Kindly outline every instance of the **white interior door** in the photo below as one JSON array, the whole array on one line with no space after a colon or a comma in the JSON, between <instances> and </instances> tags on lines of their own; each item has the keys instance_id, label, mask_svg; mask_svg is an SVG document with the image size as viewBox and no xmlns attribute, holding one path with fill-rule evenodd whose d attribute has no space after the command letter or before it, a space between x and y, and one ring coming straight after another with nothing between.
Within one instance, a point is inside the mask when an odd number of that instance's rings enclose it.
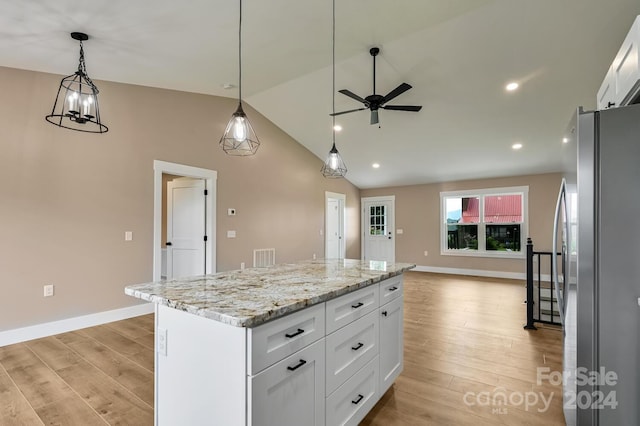
<instances>
[{"instance_id":1,"label":"white interior door","mask_svg":"<svg viewBox=\"0 0 640 426\"><path fill-rule=\"evenodd\" d=\"M179 178L167 183L167 279L205 274L206 241L205 240L206 230L205 181L201 179Z\"/></svg>"},{"instance_id":2,"label":"white interior door","mask_svg":"<svg viewBox=\"0 0 640 426\"><path fill-rule=\"evenodd\" d=\"M332 193L326 192L325 233L325 258L330 259L340 259L345 257L345 233L344 229L345 215L345 195Z\"/></svg>"},{"instance_id":3,"label":"white interior door","mask_svg":"<svg viewBox=\"0 0 640 426\"><path fill-rule=\"evenodd\" d=\"M395 263L395 229L394 216L395 196L387 197L374 197L362 198L363 213L362 218L363 235L362 242L362 259L366 261L385 261L389 263Z\"/></svg>"}]
</instances>

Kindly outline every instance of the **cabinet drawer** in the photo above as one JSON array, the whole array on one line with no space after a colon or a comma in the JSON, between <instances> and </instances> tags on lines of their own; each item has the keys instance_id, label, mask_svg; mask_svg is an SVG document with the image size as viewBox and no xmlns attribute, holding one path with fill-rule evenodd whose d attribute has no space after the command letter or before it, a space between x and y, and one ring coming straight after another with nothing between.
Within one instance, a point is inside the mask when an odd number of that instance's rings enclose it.
<instances>
[{"instance_id":1,"label":"cabinet drawer","mask_svg":"<svg viewBox=\"0 0 640 426\"><path fill-rule=\"evenodd\" d=\"M326 360L327 364L326 371L327 376L326 383L326 394L329 395L334 391L350 377L378 354L379 340L379 323L378 316L374 311L340 329L326 337Z\"/></svg>"},{"instance_id":2,"label":"cabinet drawer","mask_svg":"<svg viewBox=\"0 0 640 426\"><path fill-rule=\"evenodd\" d=\"M344 384L337 389L334 393L327 398L326 405L326 425L356 425L360 422L376 403L378 399L378 357L376 356Z\"/></svg>"},{"instance_id":3,"label":"cabinet drawer","mask_svg":"<svg viewBox=\"0 0 640 426\"><path fill-rule=\"evenodd\" d=\"M362 289L352 292L326 302L326 330L327 334L331 333L357 319L361 318L379 307L379 303L378 294L379 290L377 285L372 285Z\"/></svg>"},{"instance_id":4,"label":"cabinet drawer","mask_svg":"<svg viewBox=\"0 0 640 426\"><path fill-rule=\"evenodd\" d=\"M380 289L380 306L381 306L402 295L403 293L403 276L399 275L388 279L383 281L379 283Z\"/></svg>"},{"instance_id":5,"label":"cabinet drawer","mask_svg":"<svg viewBox=\"0 0 640 426\"><path fill-rule=\"evenodd\" d=\"M248 424L254 426L301 426L305 425L314 426L325 426L325 401L324 394L325 372L325 340L321 339L252 377L247 377L247 389L249 397L248 410Z\"/></svg>"},{"instance_id":6,"label":"cabinet drawer","mask_svg":"<svg viewBox=\"0 0 640 426\"><path fill-rule=\"evenodd\" d=\"M323 303L302 310L257 327L248 329L248 350L247 367L248 375L253 375L323 337L325 333L325 308Z\"/></svg>"}]
</instances>

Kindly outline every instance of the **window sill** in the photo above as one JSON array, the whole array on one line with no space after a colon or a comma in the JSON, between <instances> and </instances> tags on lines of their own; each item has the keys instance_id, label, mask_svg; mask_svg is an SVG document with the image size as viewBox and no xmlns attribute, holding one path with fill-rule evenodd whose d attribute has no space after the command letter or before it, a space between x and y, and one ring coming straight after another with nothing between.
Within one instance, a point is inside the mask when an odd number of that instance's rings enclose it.
<instances>
[{"instance_id":1,"label":"window sill","mask_svg":"<svg viewBox=\"0 0 640 426\"><path fill-rule=\"evenodd\" d=\"M521 252L504 252L500 251L492 252L482 252L467 250L460 250L458 251L441 251L440 255L447 256L477 257L487 258L510 259L525 259L527 253Z\"/></svg>"}]
</instances>

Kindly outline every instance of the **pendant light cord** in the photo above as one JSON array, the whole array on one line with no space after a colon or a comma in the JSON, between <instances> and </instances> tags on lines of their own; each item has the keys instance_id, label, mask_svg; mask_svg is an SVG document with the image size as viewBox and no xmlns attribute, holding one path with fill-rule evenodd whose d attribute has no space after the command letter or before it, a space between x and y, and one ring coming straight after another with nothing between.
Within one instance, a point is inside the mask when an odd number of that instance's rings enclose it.
<instances>
[{"instance_id":1,"label":"pendant light cord","mask_svg":"<svg viewBox=\"0 0 640 426\"><path fill-rule=\"evenodd\" d=\"M238 37L239 51L239 60L238 58L239 66L239 102L241 105L242 97L242 41L242 0L239 1L240 6L239 11L239 33Z\"/></svg>"},{"instance_id":2,"label":"pendant light cord","mask_svg":"<svg viewBox=\"0 0 640 426\"><path fill-rule=\"evenodd\" d=\"M335 148L335 84L335 67L336 69L335 60L336 31L336 21L335 4L335 0L333 0L332 19L332 71L333 69L332 78L332 120L333 128L332 126L333 144Z\"/></svg>"}]
</instances>

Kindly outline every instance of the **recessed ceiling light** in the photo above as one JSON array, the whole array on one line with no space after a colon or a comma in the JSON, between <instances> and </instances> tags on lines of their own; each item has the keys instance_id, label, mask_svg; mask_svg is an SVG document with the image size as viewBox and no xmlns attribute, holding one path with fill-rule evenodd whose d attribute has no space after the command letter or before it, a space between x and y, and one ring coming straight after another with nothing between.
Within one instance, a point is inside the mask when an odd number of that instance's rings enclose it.
<instances>
[{"instance_id":1,"label":"recessed ceiling light","mask_svg":"<svg viewBox=\"0 0 640 426\"><path fill-rule=\"evenodd\" d=\"M519 88L519 84L515 82L512 82L506 85L506 90L509 91L513 91Z\"/></svg>"},{"instance_id":2,"label":"recessed ceiling light","mask_svg":"<svg viewBox=\"0 0 640 426\"><path fill-rule=\"evenodd\" d=\"M512 145L512 149L517 150L521 149L524 146L520 143L516 143Z\"/></svg>"},{"instance_id":3,"label":"recessed ceiling light","mask_svg":"<svg viewBox=\"0 0 640 426\"><path fill-rule=\"evenodd\" d=\"M334 125L333 129L338 132L342 130L342 126L337 124L335 125Z\"/></svg>"},{"instance_id":4,"label":"recessed ceiling light","mask_svg":"<svg viewBox=\"0 0 640 426\"><path fill-rule=\"evenodd\" d=\"M562 142L566 144L567 143L569 142L569 138L565 137L562 139Z\"/></svg>"},{"instance_id":5,"label":"recessed ceiling light","mask_svg":"<svg viewBox=\"0 0 640 426\"><path fill-rule=\"evenodd\" d=\"M380 164L378 163L374 163L373 162L372 167L378 169L376 168L380 168Z\"/></svg>"}]
</instances>

